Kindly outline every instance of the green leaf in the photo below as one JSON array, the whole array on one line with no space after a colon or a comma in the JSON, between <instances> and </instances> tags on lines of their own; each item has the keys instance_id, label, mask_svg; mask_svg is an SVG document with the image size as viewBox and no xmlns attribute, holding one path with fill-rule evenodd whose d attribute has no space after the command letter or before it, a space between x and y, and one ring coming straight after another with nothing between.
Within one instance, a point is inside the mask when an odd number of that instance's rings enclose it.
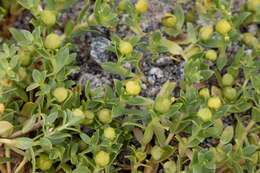
<instances>
[{"instance_id":1,"label":"green leaf","mask_svg":"<svg viewBox=\"0 0 260 173\"><path fill-rule=\"evenodd\" d=\"M14 28L10 28L9 30L11 33L13 37L17 42L21 42L26 40L22 33L16 29Z\"/></svg>"},{"instance_id":2,"label":"green leaf","mask_svg":"<svg viewBox=\"0 0 260 173\"><path fill-rule=\"evenodd\" d=\"M51 141L47 138L43 137L45 138L41 138L40 141L39 139L40 145L45 151L49 151L53 148L52 145Z\"/></svg>"},{"instance_id":3,"label":"green leaf","mask_svg":"<svg viewBox=\"0 0 260 173\"><path fill-rule=\"evenodd\" d=\"M20 149L25 150L31 148L33 143L33 140L29 138L24 137L20 137L20 138L13 139L12 142L14 146Z\"/></svg>"},{"instance_id":4,"label":"green leaf","mask_svg":"<svg viewBox=\"0 0 260 173\"><path fill-rule=\"evenodd\" d=\"M142 145L145 146L146 145L152 140L154 127L151 122L145 129L144 136L143 135Z\"/></svg>"},{"instance_id":5,"label":"green leaf","mask_svg":"<svg viewBox=\"0 0 260 173\"><path fill-rule=\"evenodd\" d=\"M34 82L39 83L40 83L41 77L41 73L37 70L33 70L32 75Z\"/></svg>"},{"instance_id":6,"label":"green leaf","mask_svg":"<svg viewBox=\"0 0 260 173\"><path fill-rule=\"evenodd\" d=\"M176 85L176 84L175 82L171 82L168 80L169 81L165 82L160 90L160 92L158 93L156 98L163 97L169 98L174 89Z\"/></svg>"},{"instance_id":7,"label":"green leaf","mask_svg":"<svg viewBox=\"0 0 260 173\"><path fill-rule=\"evenodd\" d=\"M32 90L40 86L38 83L31 83L26 89L27 92Z\"/></svg>"},{"instance_id":8,"label":"green leaf","mask_svg":"<svg viewBox=\"0 0 260 173\"><path fill-rule=\"evenodd\" d=\"M197 40L196 33L195 29L191 23L188 23L187 26L188 38L191 43L195 43Z\"/></svg>"},{"instance_id":9,"label":"green leaf","mask_svg":"<svg viewBox=\"0 0 260 173\"><path fill-rule=\"evenodd\" d=\"M226 55L220 55L217 60L217 67L219 71L220 69L220 72L227 63L227 59Z\"/></svg>"},{"instance_id":10,"label":"green leaf","mask_svg":"<svg viewBox=\"0 0 260 173\"><path fill-rule=\"evenodd\" d=\"M68 35L66 36L70 35L73 30L75 26L74 22L73 21L69 21L66 25L64 30L64 34Z\"/></svg>"},{"instance_id":11,"label":"green leaf","mask_svg":"<svg viewBox=\"0 0 260 173\"><path fill-rule=\"evenodd\" d=\"M222 144L226 144L230 142L232 139L234 135L234 130L232 126L227 126L224 130L220 139L220 141Z\"/></svg>"},{"instance_id":12,"label":"green leaf","mask_svg":"<svg viewBox=\"0 0 260 173\"><path fill-rule=\"evenodd\" d=\"M256 107L253 107L252 110L252 119L256 122L260 122L260 109Z\"/></svg>"},{"instance_id":13,"label":"green leaf","mask_svg":"<svg viewBox=\"0 0 260 173\"><path fill-rule=\"evenodd\" d=\"M176 25L178 30L182 30L181 29L184 23L184 13L182 8L181 5L177 4L174 9L174 13L178 20Z\"/></svg>"},{"instance_id":14,"label":"green leaf","mask_svg":"<svg viewBox=\"0 0 260 173\"><path fill-rule=\"evenodd\" d=\"M140 96L136 96L134 97L129 97L131 98L127 100L127 103L130 105L144 105L142 106L146 105L150 105L154 102L144 97Z\"/></svg>"},{"instance_id":15,"label":"green leaf","mask_svg":"<svg viewBox=\"0 0 260 173\"><path fill-rule=\"evenodd\" d=\"M211 70L201 70L200 73L200 82L207 80L215 73Z\"/></svg>"},{"instance_id":16,"label":"green leaf","mask_svg":"<svg viewBox=\"0 0 260 173\"><path fill-rule=\"evenodd\" d=\"M110 62L105 62L107 63L102 63L101 65L103 69L113 74L116 74L126 76L128 74L127 70L126 70L122 67L117 65L117 64Z\"/></svg>"},{"instance_id":17,"label":"green leaf","mask_svg":"<svg viewBox=\"0 0 260 173\"><path fill-rule=\"evenodd\" d=\"M34 125L36 120L35 116L33 116L28 120L26 121L22 129L23 134L24 133L27 133Z\"/></svg>"},{"instance_id":18,"label":"green leaf","mask_svg":"<svg viewBox=\"0 0 260 173\"><path fill-rule=\"evenodd\" d=\"M182 47L181 47L177 44L174 42L164 38L160 40L161 44L161 45L167 47L169 52L173 55L182 55L183 51Z\"/></svg>"}]
</instances>

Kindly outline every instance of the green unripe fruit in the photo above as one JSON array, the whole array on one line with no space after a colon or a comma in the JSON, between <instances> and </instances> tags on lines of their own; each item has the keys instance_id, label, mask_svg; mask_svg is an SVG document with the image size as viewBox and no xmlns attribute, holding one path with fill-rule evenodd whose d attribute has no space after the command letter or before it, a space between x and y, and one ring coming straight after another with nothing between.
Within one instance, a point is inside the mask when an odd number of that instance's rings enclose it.
<instances>
[{"instance_id":1,"label":"green unripe fruit","mask_svg":"<svg viewBox=\"0 0 260 173\"><path fill-rule=\"evenodd\" d=\"M53 50L59 48L61 46L62 42L61 38L57 35L53 33L52 33L48 35L45 40L45 46L47 49L51 49Z\"/></svg>"},{"instance_id":2,"label":"green unripe fruit","mask_svg":"<svg viewBox=\"0 0 260 173\"><path fill-rule=\"evenodd\" d=\"M167 113L169 110L171 105L171 101L170 100L166 98L161 97L157 99L156 100L154 106L154 108L157 112L162 113Z\"/></svg>"},{"instance_id":3,"label":"green unripe fruit","mask_svg":"<svg viewBox=\"0 0 260 173\"><path fill-rule=\"evenodd\" d=\"M98 114L98 119L103 123L107 124L112 122L112 114L111 110L105 109L103 109L99 111Z\"/></svg>"},{"instance_id":4,"label":"green unripe fruit","mask_svg":"<svg viewBox=\"0 0 260 173\"><path fill-rule=\"evenodd\" d=\"M44 24L48 26L51 26L55 24L56 22L56 16L54 12L47 10L45 10L41 12L41 19Z\"/></svg>"},{"instance_id":5,"label":"green unripe fruit","mask_svg":"<svg viewBox=\"0 0 260 173\"><path fill-rule=\"evenodd\" d=\"M121 0L118 5L118 7L121 11L125 11L125 8L126 0Z\"/></svg>"},{"instance_id":6,"label":"green unripe fruit","mask_svg":"<svg viewBox=\"0 0 260 173\"><path fill-rule=\"evenodd\" d=\"M164 152L164 150L160 147L156 145L157 146L154 146L151 150L151 152L152 158L156 161L160 160Z\"/></svg>"},{"instance_id":7,"label":"green unripe fruit","mask_svg":"<svg viewBox=\"0 0 260 173\"><path fill-rule=\"evenodd\" d=\"M12 134L14 127L12 124L7 121L0 121L0 136L4 138L8 137Z\"/></svg>"},{"instance_id":8,"label":"green unripe fruit","mask_svg":"<svg viewBox=\"0 0 260 173\"><path fill-rule=\"evenodd\" d=\"M163 168L164 168L164 172L167 173L176 173L177 168L176 167L176 163L172 161L166 161L168 162L164 163Z\"/></svg>"},{"instance_id":9,"label":"green unripe fruit","mask_svg":"<svg viewBox=\"0 0 260 173\"><path fill-rule=\"evenodd\" d=\"M120 52L123 54L128 54L132 53L133 49L133 46L131 45L132 44L126 41L120 41L119 48Z\"/></svg>"},{"instance_id":10,"label":"green unripe fruit","mask_svg":"<svg viewBox=\"0 0 260 173\"><path fill-rule=\"evenodd\" d=\"M247 33L243 34L242 42L246 44L247 46L251 48L254 47L255 43L257 43L257 39L255 38L253 33Z\"/></svg>"},{"instance_id":11,"label":"green unripe fruit","mask_svg":"<svg viewBox=\"0 0 260 173\"><path fill-rule=\"evenodd\" d=\"M237 96L237 92L235 88L229 87L225 87L223 90L223 94L224 98L228 99L229 100L235 100Z\"/></svg>"},{"instance_id":12,"label":"green unripe fruit","mask_svg":"<svg viewBox=\"0 0 260 173\"><path fill-rule=\"evenodd\" d=\"M81 124L83 124L85 120L85 115L81 109L77 108L78 109L74 109L72 112L72 117L81 117L82 119Z\"/></svg>"},{"instance_id":13,"label":"green unripe fruit","mask_svg":"<svg viewBox=\"0 0 260 173\"><path fill-rule=\"evenodd\" d=\"M211 26L207 25L209 26L204 26L200 29L199 34L199 36L200 40L205 41L207 41L211 39L213 35L213 26Z\"/></svg>"},{"instance_id":14,"label":"green unripe fruit","mask_svg":"<svg viewBox=\"0 0 260 173\"><path fill-rule=\"evenodd\" d=\"M95 116L95 114L91 111L88 110L84 112L85 116L84 124L87 125L92 124L94 120Z\"/></svg>"},{"instance_id":15,"label":"green unripe fruit","mask_svg":"<svg viewBox=\"0 0 260 173\"><path fill-rule=\"evenodd\" d=\"M197 115L202 121L206 122L211 120L212 118L212 114L209 108L203 108L199 110L197 114Z\"/></svg>"},{"instance_id":16,"label":"green unripe fruit","mask_svg":"<svg viewBox=\"0 0 260 173\"><path fill-rule=\"evenodd\" d=\"M146 152L138 151L137 150L136 154L135 154L138 161L142 161L145 160L145 159L147 156Z\"/></svg>"},{"instance_id":17,"label":"green unripe fruit","mask_svg":"<svg viewBox=\"0 0 260 173\"><path fill-rule=\"evenodd\" d=\"M223 19L219 21L218 21L216 25L216 31L221 34L224 35L228 33L232 28L230 24L227 20Z\"/></svg>"},{"instance_id":18,"label":"green unripe fruit","mask_svg":"<svg viewBox=\"0 0 260 173\"><path fill-rule=\"evenodd\" d=\"M104 136L110 140L114 140L114 139L116 136L114 128L109 127L105 129L104 132Z\"/></svg>"},{"instance_id":19,"label":"green unripe fruit","mask_svg":"<svg viewBox=\"0 0 260 173\"><path fill-rule=\"evenodd\" d=\"M139 1L135 4L135 8L137 12L142 14L146 12L148 8L148 4L147 0L137 0Z\"/></svg>"},{"instance_id":20,"label":"green unripe fruit","mask_svg":"<svg viewBox=\"0 0 260 173\"><path fill-rule=\"evenodd\" d=\"M18 55L18 59L20 60L22 66L26 66L30 65L32 57L31 59L31 56L29 52L25 52L23 51Z\"/></svg>"},{"instance_id":21,"label":"green unripe fruit","mask_svg":"<svg viewBox=\"0 0 260 173\"><path fill-rule=\"evenodd\" d=\"M56 88L53 92L53 95L55 98L57 102L62 103L68 96L68 90L63 87L58 87L60 88Z\"/></svg>"},{"instance_id":22,"label":"green unripe fruit","mask_svg":"<svg viewBox=\"0 0 260 173\"><path fill-rule=\"evenodd\" d=\"M163 17L162 24L166 27L167 27L171 28L176 26L177 21L177 17L175 15L168 13Z\"/></svg>"},{"instance_id":23,"label":"green unripe fruit","mask_svg":"<svg viewBox=\"0 0 260 173\"><path fill-rule=\"evenodd\" d=\"M218 109L220 108L222 104L220 98L217 96L209 98L207 103L208 107L212 108L217 110Z\"/></svg>"},{"instance_id":24,"label":"green unripe fruit","mask_svg":"<svg viewBox=\"0 0 260 173\"><path fill-rule=\"evenodd\" d=\"M39 158L37 158L37 167L43 171L45 171L49 170L52 166L53 162L49 157L47 154L41 154Z\"/></svg>"},{"instance_id":25,"label":"green unripe fruit","mask_svg":"<svg viewBox=\"0 0 260 173\"><path fill-rule=\"evenodd\" d=\"M224 75L223 74L222 81L223 86L232 86L234 82L234 78L231 74L227 73Z\"/></svg>"},{"instance_id":26,"label":"green unripe fruit","mask_svg":"<svg viewBox=\"0 0 260 173\"><path fill-rule=\"evenodd\" d=\"M256 12L258 8L259 10L260 6L260 0L250 0L247 4L247 8L249 11Z\"/></svg>"},{"instance_id":27,"label":"green unripe fruit","mask_svg":"<svg viewBox=\"0 0 260 173\"><path fill-rule=\"evenodd\" d=\"M209 97L210 96L209 89L208 88L204 88L200 90L199 95L203 98L205 99Z\"/></svg>"},{"instance_id":28,"label":"green unripe fruit","mask_svg":"<svg viewBox=\"0 0 260 173\"><path fill-rule=\"evenodd\" d=\"M128 81L125 86L126 88L126 93L129 95L137 95L141 92L141 88L139 82L135 81Z\"/></svg>"},{"instance_id":29,"label":"green unripe fruit","mask_svg":"<svg viewBox=\"0 0 260 173\"><path fill-rule=\"evenodd\" d=\"M217 55L216 51L211 49L212 50L208 50L205 55L206 57L206 59L213 61L215 61L217 59Z\"/></svg>"},{"instance_id":30,"label":"green unripe fruit","mask_svg":"<svg viewBox=\"0 0 260 173\"><path fill-rule=\"evenodd\" d=\"M109 153L103 151L99 151L96 155L94 159L96 164L96 165L101 166L103 167L108 165L110 160L110 156Z\"/></svg>"},{"instance_id":31,"label":"green unripe fruit","mask_svg":"<svg viewBox=\"0 0 260 173\"><path fill-rule=\"evenodd\" d=\"M26 69L22 67L20 67L18 71L19 79L19 81L24 81L26 79L27 75Z\"/></svg>"}]
</instances>

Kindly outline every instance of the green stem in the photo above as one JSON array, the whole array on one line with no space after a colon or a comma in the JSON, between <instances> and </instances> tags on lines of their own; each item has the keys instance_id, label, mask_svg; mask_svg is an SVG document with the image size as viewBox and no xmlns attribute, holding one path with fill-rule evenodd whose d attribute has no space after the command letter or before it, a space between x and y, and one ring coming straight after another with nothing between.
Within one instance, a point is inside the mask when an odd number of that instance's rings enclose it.
<instances>
[{"instance_id":1,"label":"green stem","mask_svg":"<svg viewBox=\"0 0 260 173\"><path fill-rule=\"evenodd\" d=\"M164 146L167 146L175 135L175 133L179 126L183 117L183 114L181 114L178 120L174 130L169 134L164 144Z\"/></svg>"}]
</instances>

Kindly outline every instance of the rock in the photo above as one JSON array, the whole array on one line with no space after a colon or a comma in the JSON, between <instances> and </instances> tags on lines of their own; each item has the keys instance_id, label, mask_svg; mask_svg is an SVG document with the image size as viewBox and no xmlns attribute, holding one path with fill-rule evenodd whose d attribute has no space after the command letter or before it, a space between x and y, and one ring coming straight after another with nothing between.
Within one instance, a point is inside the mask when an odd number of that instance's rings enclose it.
<instances>
[{"instance_id":1,"label":"rock","mask_svg":"<svg viewBox=\"0 0 260 173\"><path fill-rule=\"evenodd\" d=\"M161 81L162 78L163 80L164 75L162 70L160 68L154 67L149 71L148 76L148 80L150 84L154 84L156 83L154 82Z\"/></svg>"},{"instance_id":2,"label":"rock","mask_svg":"<svg viewBox=\"0 0 260 173\"><path fill-rule=\"evenodd\" d=\"M100 74L96 74L96 75L88 73L83 73L79 79L77 83L79 83L82 87L83 91L84 90L86 82L89 80L90 82L90 88L91 90L101 87L105 84L111 85L111 82L106 78L108 77L103 76ZM102 91L98 97L100 97L104 95L104 91Z\"/></svg>"},{"instance_id":3,"label":"rock","mask_svg":"<svg viewBox=\"0 0 260 173\"><path fill-rule=\"evenodd\" d=\"M105 49L106 47L111 45L110 39L109 41L107 38L99 36L100 37L96 37L92 39L91 44L91 48L90 52L91 58L92 58L99 64L103 63L108 61L109 57L109 55L112 53Z\"/></svg>"},{"instance_id":4,"label":"rock","mask_svg":"<svg viewBox=\"0 0 260 173\"><path fill-rule=\"evenodd\" d=\"M248 32L250 33L254 33L252 34L256 35L258 30L258 26L255 24L251 24L253 25L248 25Z\"/></svg>"},{"instance_id":5,"label":"rock","mask_svg":"<svg viewBox=\"0 0 260 173\"><path fill-rule=\"evenodd\" d=\"M168 64L172 63L172 59L168 56L163 56L158 58L155 60L155 62L156 64L161 66L166 65L170 65Z\"/></svg>"}]
</instances>

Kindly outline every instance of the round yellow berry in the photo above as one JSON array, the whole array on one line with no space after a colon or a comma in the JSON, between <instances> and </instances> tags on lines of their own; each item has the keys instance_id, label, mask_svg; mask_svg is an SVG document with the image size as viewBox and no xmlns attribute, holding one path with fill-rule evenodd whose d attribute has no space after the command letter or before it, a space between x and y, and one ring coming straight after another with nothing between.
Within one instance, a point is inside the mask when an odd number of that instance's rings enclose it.
<instances>
[{"instance_id":1,"label":"round yellow berry","mask_svg":"<svg viewBox=\"0 0 260 173\"><path fill-rule=\"evenodd\" d=\"M215 61L217 58L217 54L215 50L210 49L210 50L207 51L205 55L206 57L206 59L213 61Z\"/></svg>"},{"instance_id":2,"label":"round yellow berry","mask_svg":"<svg viewBox=\"0 0 260 173\"><path fill-rule=\"evenodd\" d=\"M139 0L135 5L136 10L137 12L142 14L146 12L148 8L148 4L147 0Z\"/></svg>"},{"instance_id":3,"label":"round yellow berry","mask_svg":"<svg viewBox=\"0 0 260 173\"><path fill-rule=\"evenodd\" d=\"M61 46L62 42L61 38L57 35L53 33L52 33L48 35L45 40L45 46L47 49L51 49L53 50L59 48Z\"/></svg>"},{"instance_id":4,"label":"round yellow berry","mask_svg":"<svg viewBox=\"0 0 260 173\"><path fill-rule=\"evenodd\" d=\"M111 140L115 140L114 139L116 136L114 128L110 127L106 128L104 131L104 135L107 139Z\"/></svg>"},{"instance_id":5,"label":"round yellow berry","mask_svg":"<svg viewBox=\"0 0 260 173\"><path fill-rule=\"evenodd\" d=\"M98 119L103 123L108 124L112 122L112 114L111 110L107 109L103 109L99 111L98 114Z\"/></svg>"},{"instance_id":6,"label":"round yellow berry","mask_svg":"<svg viewBox=\"0 0 260 173\"><path fill-rule=\"evenodd\" d=\"M213 26L207 25L209 26L204 26L200 29L199 34L199 38L203 41L207 41L211 39L213 35Z\"/></svg>"},{"instance_id":7,"label":"round yellow berry","mask_svg":"<svg viewBox=\"0 0 260 173\"><path fill-rule=\"evenodd\" d=\"M208 107L212 108L217 110L218 109L220 108L222 104L220 98L217 96L209 98L207 103Z\"/></svg>"},{"instance_id":8,"label":"round yellow berry","mask_svg":"<svg viewBox=\"0 0 260 173\"><path fill-rule=\"evenodd\" d=\"M231 31L232 28L230 24L227 20L223 19L219 21L218 21L216 25L216 31L221 34L224 35L228 33L230 31Z\"/></svg>"},{"instance_id":9,"label":"round yellow berry","mask_svg":"<svg viewBox=\"0 0 260 173\"><path fill-rule=\"evenodd\" d=\"M55 24L56 22L56 16L54 12L49 10L45 10L41 12L41 19L44 24L48 26L51 26Z\"/></svg>"},{"instance_id":10,"label":"round yellow berry","mask_svg":"<svg viewBox=\"0 0 260 173\"><path fill-rule=\"evenodd\" d=\"M110 156L109 153L103 151L99 151L96 155L94 159L96 164L96 165L101 166L103 167L108 165L110 160Z\"/></svg>"},{"instance_id":11,"label":"round yellow berry","mask_svg":"<svg viewBox=\"0 0 260 173\"><path fill-rule=\"evenodd\" d=\"M175 26L176 26L177 21L177 17L175 15L168 13L163 17L162 24L166 27L170 27L171 28Z\"/></svg>"},{"instance_id":12,"label":"round yellow berry","mask_svg":"<svg viewBox=\"0 0 260 173\"><path fill-rule=\"evenodd\" d=\"M126 41L120 41L119 48L120 52L123 54L128 54L132 53L133 49L133 46L131 45L132 44Z\"/></svg>"},{"instance_id":13,"label":"round yellow berry","mask_svg":"<svg viewBox=\"0 0 260 173\"><path fill-rule=\"evenodd\" d=\"M200 90L199 95L203 98L205 99L209 97L210 96L209 89L208 88L204 88Z\"/></svg>"},{"instance_id":14,"label":"round yellow berry","mask_svg":"<svg viewBox=\"0 0 260 173\"><path fill-rule=\"evenodd\" d=\"M141 92L141 88L139 82L135 81L128 81L125 86L126 87L126 91L128 95L137 95Z\"/></svg>"}]
</instances>

